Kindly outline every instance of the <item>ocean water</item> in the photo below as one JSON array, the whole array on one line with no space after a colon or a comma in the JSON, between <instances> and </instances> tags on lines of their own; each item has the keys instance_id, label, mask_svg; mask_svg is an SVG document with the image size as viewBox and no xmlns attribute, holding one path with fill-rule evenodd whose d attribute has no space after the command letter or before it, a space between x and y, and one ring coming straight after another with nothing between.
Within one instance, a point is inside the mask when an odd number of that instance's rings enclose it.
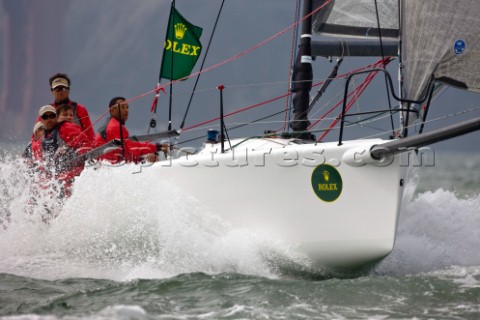
<instances>
[{"instance_id":1,"label":"ocean water","mask_svg":"<svg viewBox=\"0 0 480 320\"><path fill-rule=\"evenodd\" d=\"M480 319L480 154L435 153L435 163L420 167L420 183L412 200L404 205L401 213L395 247L391 254L372 268L351 276L341 278L308 273L308 262L299 257L284 244L241 230L232 230L201 204L187 197L164 181L161 190L150 190L147 180L132 190L127 179L119 175L118 180L97 179L88 174L82 175L73 195L65 204L60 215L47 223L42 221L43 205L55 208L57 204L48 193L32 212L25 212L25 203L29 201L30 180L21 164L8 151L0 156L0 222L9 228L0 228L0 319ZM168 199L158 208L155 198ZM122 167L114 170L123 170L130 175L132 168Z\"/></svg>"}]
</instances>

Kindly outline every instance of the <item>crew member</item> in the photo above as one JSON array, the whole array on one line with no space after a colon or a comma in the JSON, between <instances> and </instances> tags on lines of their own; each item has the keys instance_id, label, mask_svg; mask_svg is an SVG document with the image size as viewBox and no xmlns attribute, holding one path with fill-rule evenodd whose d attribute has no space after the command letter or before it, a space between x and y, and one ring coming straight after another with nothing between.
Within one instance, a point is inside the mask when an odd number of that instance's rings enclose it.
<instances>
[{"instance_id":1,"label":"crew member","mask_svg":"<svg viewBox=\"0 0 480 320\"><path fill-rule=\"evenodd\" d=\"M95 134L88 111L83 105L71 100L69 96L70 92L70 86L71 82L69 77L65 74L59 73L50 77L49 82L52 94L54 98L54 103L51 105L57 109L59 105L63 104L67 104L71 106L73 110L74 119L74 123L80 126L82 130L89 140L93 142Z\"/></svg>"},{"instance_id":2,"label":"crew member","mask_svg":"<svg viewBox=\"0 0 480 320\"><path fill-rule=\"evenodd\" d=\"M162 145L157 145L147 142L131 141L129 138L129 133L125 125L129 115L129 106L124 97L114 97L109 103L110 120L105 124L107 125L100 129L95 139L95 147L98 147L114 139L118 140L122 143L122 147L109 152L99 159L106 160L112 163L117 163L123 161L137 163L145 159L150 162L154 162L158 160L157 150L162 150Z\"/></svg>"},{"instance_id":3,"label":"crew member","mask_svg":"<svg viewBox=\"0 0 480 320\"><path fill-rule=\"evenodd\" d=\"M42 137L44 133L44 129L43 124L39 121L34 125L33 130L33 135L30 142L29 143L24 152L22 155L23 157L28 159L32 159L32 143L38 140Z\"/></svg>"},{"instance_id":4,"label":"crew member","mask_svg":"<svg viewBox=\"0 0 480 320\"><path fill-rule=\"evenodd\" d=\"M92 143L82 131L79 126L69 122L64 122L58 123L57 118L56 109L51 105L46 105L39 109L39 116L45 129L45 132L42 138L32 144L32 152L34 160L40 161L42 165L41 170L45 177L58 179L63 185L63 195L68 197L71 193L70 188L75 176L77 176L83 171L84 165L75 161L78 156L92 149Z\"/></svg>"},{"instance_id":5,"label":"crew member","mask_svg":"<svg viewBox=\"0 0 480 320\"><path fill-rule=\"evenodd\" d=\"M65 121L73 123L75 123L75 118L74 111L72 106L68 104L62 104L58 106L57 107L57 121L60 123Z\"/></svg>"}]
</instances>

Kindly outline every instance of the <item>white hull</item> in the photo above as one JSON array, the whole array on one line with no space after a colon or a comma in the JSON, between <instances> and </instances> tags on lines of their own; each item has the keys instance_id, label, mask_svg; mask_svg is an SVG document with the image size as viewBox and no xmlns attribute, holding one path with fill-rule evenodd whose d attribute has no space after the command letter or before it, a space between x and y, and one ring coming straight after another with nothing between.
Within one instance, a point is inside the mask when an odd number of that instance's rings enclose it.
<instances>
[{"instance_id":1,"label":"white hull","mask_svg":"<svg viewBox=\"0 0 480 320\"><path fill-rule=\"evenodd\" d=\"M383 140L363 140L346 142L340 147L337 143L297 144L285 139L254 139L243 143L235 148L235 163L230 152L220 154L220 144L208 144L199 154L156 163L150 167L144 169L142 174L153 175L168 179L186 194L192 196L213 209L215 213L235 228L244 228L283 241L296 247L300 253L307 255L316 266L331 268L358 267L378 260L390 253L394 245L397 222L409 166L401 164L399 155L384 163L380 163L358 160L362 155L362 150L368 151L372 145L381 144ZM324 163L329 164L340 173L343 187L331 185L331 190L324 190L321 197L331 191L339 195L335 201L323 201L313 188L321 185L316 182L312 185L312 175L316 167ZM239 141L232 141L232 145L236 145Z\"/></svg>"}]
</instances>

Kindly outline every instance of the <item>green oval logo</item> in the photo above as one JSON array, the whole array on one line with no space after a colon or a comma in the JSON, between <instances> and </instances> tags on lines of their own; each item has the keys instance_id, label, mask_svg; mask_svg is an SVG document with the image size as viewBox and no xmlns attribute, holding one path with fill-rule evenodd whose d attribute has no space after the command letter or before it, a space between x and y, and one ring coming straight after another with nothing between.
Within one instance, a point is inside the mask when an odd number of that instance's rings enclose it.
<instances>
[{"instance_id":1,"label":"green oval logo","mask_svg":"<svg viewBox=\"0 0 480 320\"><path fill-rule=\"evenodd\" d=\"M322 200L328 202L332 202L336 200L340 195L342 190L343 185L341 176L337 170L337 169L330 165L323 164L316 167L312 174L311 181L313 190L318 197Z\"/></svg>"}]
</instances>

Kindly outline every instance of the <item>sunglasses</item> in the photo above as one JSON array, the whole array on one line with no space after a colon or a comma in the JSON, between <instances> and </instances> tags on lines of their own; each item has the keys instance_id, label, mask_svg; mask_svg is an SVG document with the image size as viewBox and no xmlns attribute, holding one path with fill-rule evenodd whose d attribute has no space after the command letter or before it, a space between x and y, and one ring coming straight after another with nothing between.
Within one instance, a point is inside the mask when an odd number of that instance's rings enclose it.
<instances>
[{"instance_id":1,"label":"sunglasses","mask_svg":"<svg viewBox=\"0 0 480 320\"><path fill-rule=\"evenodd\" d=\"M57 115L52 113L48 115L46 114L42 115L41 118L41 119L45 120L49 119L53 119L57 118Z\"/></svg>"},{"instance_id":2,"label":"sunglasses","mask_svg":"<svg viewBox=\"0 0 480 320\"><path fill-rule=\"evenodd\" d=\"M61 92L69 90L69 88L61 86L62 87L57 87L51 90L57 92Z\"/></svg>"}]
</instances>

